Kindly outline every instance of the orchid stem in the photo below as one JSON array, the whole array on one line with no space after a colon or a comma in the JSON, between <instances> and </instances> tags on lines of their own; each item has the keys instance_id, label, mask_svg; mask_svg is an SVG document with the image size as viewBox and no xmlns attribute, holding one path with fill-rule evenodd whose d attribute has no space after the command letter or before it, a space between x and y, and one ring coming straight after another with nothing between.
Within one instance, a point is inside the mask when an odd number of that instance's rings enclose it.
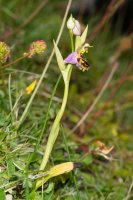
<instances>
[{"instance_id":1,"label":"orchid stem","mask_svg":"<svg viewBox=\"0 0 133 200\"><path fill-rule=\"evenodd\" d=\"M71 44L72 52L74 52L74 45L73 34L71 30L69 31Z\"/></svg>"},{"instance_id":2,"label":"orchid stem","mask_svg":"<svg viewBox=\"0 0 133 200\"><path fill-rule=\"evenodd\" d=\"M72 70L72 66L70 65L69 64L67 74L67 78L65 82L64 94L61 107L57 114L50 132L48 140L46 147L46 149L43 157L42 162L40 166L40 169L38 170L44 170L48 161L52 150L55 142L58 136L60 126L60 122L62 118L66 105L68 97L69 88L69 84ZM43 184L43 180L38 180L36 184L36 186L35 190Z\"/></svg>"}]
</instances>

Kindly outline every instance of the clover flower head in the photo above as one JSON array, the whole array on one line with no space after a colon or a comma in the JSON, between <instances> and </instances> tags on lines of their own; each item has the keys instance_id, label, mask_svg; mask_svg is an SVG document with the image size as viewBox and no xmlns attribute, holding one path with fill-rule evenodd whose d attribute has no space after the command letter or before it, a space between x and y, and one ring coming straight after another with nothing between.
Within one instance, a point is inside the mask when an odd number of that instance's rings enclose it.
<instances>
[{"instance_id":1,"label":"clover flower head","mask_svg":"<svg viewBox=\"0 0 133 200\"><path fill-rule=\"evenodd\" d=\"M81 29L79 21L72 17L72 15L71 15L67 22L67 28L72 31L73 34L77 36L80 35L81 35Z\"/></svg>"},{"instance_id":2,"label":"clover flower head","mask_svg":"<svg viewBox=\"0 0 133 200\"><path fill-rule=\"evenodd\" d=\"M72 64L77 66L80 70L84 71L88 70L90 65L89 64L85 58L83 57L84 53L87 53L88 51L89 44L86 43L83 47L78 50L73 52L67 56L67 58L63 61L67 64Z\"/></svg>"},{"instance_id":3,"label":"clover flower head","mask_svg":"<svg viewBox=\"0 0 133 200\"><path fill-rule=\"evenodd\" d=\"M30 45L29 52L29 56L28 57L30 58L36 54L43 54L46 49L47 49L47 45L45 41L41 40L39 40L34 42Z\"/></svg>"},{"instance_id":4,"label":"clover flower head","mask_svg":"<svg viewBox=\"0 0 133 200\"><path fill-rule=\"evenodd\" d=\"M10 56L11 54L10 49L7 45L6 43L0 41L0 64L2 64L6 62Z\"/></svg>"}]
</instances>

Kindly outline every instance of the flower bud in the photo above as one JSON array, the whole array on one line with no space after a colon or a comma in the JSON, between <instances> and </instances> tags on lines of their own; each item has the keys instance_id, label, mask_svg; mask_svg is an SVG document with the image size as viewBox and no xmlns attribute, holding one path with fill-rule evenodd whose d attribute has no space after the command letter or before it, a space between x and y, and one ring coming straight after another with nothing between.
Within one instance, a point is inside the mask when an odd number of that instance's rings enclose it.
<instances>
[{"instance_id":1,"label":"flower bud","mask_svg":"<svg viewBox=\"0 0 133 200\"><path fill-rule=\"evenodd\" d=\"M43 54L47 47L47 46L46 42L42 40L39 40L34 42L30 45L29 52L29 56L28 57L30 58L36 54Z\"/></svg>"},{"instance_id":2,"label":"flower bud","mask_svg":"<svg viewBox=\"0 0 133 200\"><path fill-rule=\"evenodd\" d=\"M6 62L10 56L10 48L5 44L7 43L1 42L0 43L0 64L2 64Z\"/></svg>"},{"instance_id":3,"label":"flower bud","mask_svg":"<svg viewBox=\"0 0 133 200\"><path fill-rule=\"evenodd\" d=\"M75 20L75 24L73 30L73 34L77 36L80 35L81 35L81 29L79 21Z\"/></svg>"},{"instance_id":4,"label":"flower bud","mask_svg":"<svg viewBox=\"0 0 133 200\"><path fill-rule=\"evenodd\" d=\"M72 31L73 34L77 36L80 35L81 35L81 29L80 24L78 20L74 20L76 19L71 16L73 15L71 15L68 20L67 23L67 28Z\"/></svg>"},{"instance_id":5,"label":"flower bud","mask_svg":"<svg viewBox=\"0 0 133 200\"><path fill-rule=\"evenodd\" d=\"M71 30L74 28L75 24L75 19L71 16L73 15L71 15L68 20L67 23L67 28Z\"/></svg>"}]
</instances>

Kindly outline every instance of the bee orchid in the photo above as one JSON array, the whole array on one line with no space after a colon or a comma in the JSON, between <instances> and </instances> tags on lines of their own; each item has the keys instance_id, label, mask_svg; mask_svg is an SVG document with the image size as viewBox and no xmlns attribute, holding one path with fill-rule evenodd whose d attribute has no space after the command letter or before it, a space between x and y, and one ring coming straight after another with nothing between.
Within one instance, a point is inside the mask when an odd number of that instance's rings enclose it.
<instances>
[{"instance_id":1,"label":"bee orchid","mask_svg":"<svg viewBox=\"0 0 133 200\"><path fill-rule=\"evenodd\" d=\"M74 52L73 52L67 56L67 57L64 61L65 63L70 64L76 65L80 70L84 71L88 70L90 65L89 64L85 58L83 57L84 53L87 53L88 52L88 48L91 47L90 45L86 43L82 48L79 49L81 50L78 50Z\"/></svg>"}]
</instances>

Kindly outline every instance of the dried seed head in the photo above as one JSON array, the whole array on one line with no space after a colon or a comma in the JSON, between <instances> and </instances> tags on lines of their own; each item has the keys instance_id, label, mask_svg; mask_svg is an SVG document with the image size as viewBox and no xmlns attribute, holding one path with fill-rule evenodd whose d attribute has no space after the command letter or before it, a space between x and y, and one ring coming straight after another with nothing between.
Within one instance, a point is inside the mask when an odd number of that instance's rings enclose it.
<instances>
[{"instance_id":1,"label":"dried seed head","mask_svg":"<svg viewBox=\"0 0 133 200\"><path fill-rule=\"evenodd\" d=\"M30 58L36 54L43 54L46 49L47 49L47 45L45 41L41 40L39 40L34 42L30 45L29 52L29 56L28 57Z\"/></svg>"},{"instance_id":2,"label":"dried seed head","mask_svg":"<svg viewBox=\"0 0 133 200\"><path fill-rule=\"evenodd\" d=\"M6 43L0 41L0 64L2 64L6 62L10 56L11 52L10 53L10 48L8 47Z\"/></svg>"}]
</instances>

